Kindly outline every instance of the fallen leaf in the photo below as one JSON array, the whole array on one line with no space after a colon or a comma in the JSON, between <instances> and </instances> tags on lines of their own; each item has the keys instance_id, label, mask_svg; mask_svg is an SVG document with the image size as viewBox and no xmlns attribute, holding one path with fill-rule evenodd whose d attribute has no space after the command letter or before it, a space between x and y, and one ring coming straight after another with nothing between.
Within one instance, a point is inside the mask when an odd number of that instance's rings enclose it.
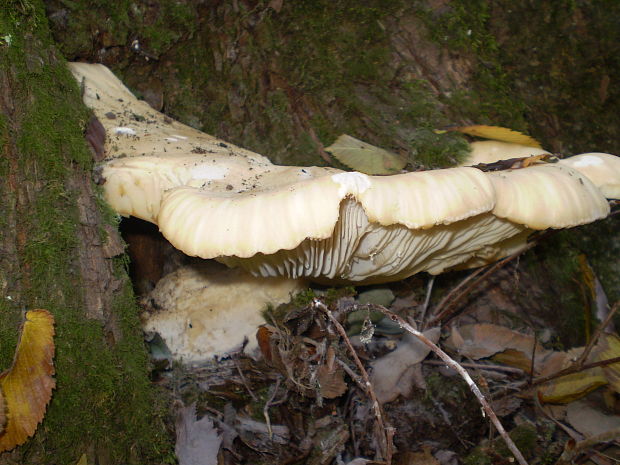
<instances>
[{"instance_id":1,"label":"fallen leaf","mask_svg":"<svg viewBox=\"0 0 620 465\"><path fill-rule=\"evenodd\" d=\"M487 172L520 169L544 163L554 163L558 161L556 157L550 154L540 154L538 155L531 155L527 157L512 158L504 159L489 163L482 163L471 166L485 172Z\"/></svg>"},{"instance_id":2,"label":"fallen leaf","mask_svg":"<svg viewBox=\"0 0 620 465\"><path fill-rule=\"evenodd\" d=\"M331 146L324 148L343 164L357 171L371 175L384 175L393 174L403 169L406 165L406 161L396 154L372 145L345 134L342 134Z\"/></svg>"},{"instance_id":3,"label":"fallen leaf","mask_svg":"<svg viewBox=\"0 0 620 465\"><path fill-rule=\"evenodd\" d=\"M266 362L270 364L272 363L271 342L270 342L272 331L263 325L258 328L256 336L259 348Z\"/></svg>"},{"instance_id":4,"label":"fallen leaf","mask_svg":"<svg viewBox=\"0 0 620 465\"><path fill-rule=\"evenodd\" d=\"M538 390L539 399L543 402L548 403L568 403L582 397L593 390L608 383L600 367L591 369L557 378L547 383Z\"/></svg>"},{"instance_id":5,"label":"fallen leaf","mask_svg":"<svg viewBox=\"0 0 620 465\"><path fill-rule=\"evenodd\" d=\"M604 373L601 367L596 367L591 369L553 379L538 389L538 396L542 402L555 403L566 403L571 402L585 395L591 391L607 383ZM540 364L540 375L543 376L551 375L569 367L582 355L584 348L580 347L571 349L565 352L553 351L548 354ZM599 351L596 345L588 358L588 362L594 361Z\"/></svg>"},{"instance_id":6,"label":"fallen leaf","mask_svg":"<svg viewBox=\"0 0 620 465\"><path fill-rule=\"evenodd\" d=\"M52 390L55 386L53 361L54 353L54 318L47 310L31 310L26 313L26 320L23 325L12 367L0 375L0 386L5 398L7 413L7 422L6 427L0 438L0 452L10 450L26 441L28 437L32 436L45 415L46 407L51 398Z\"/></svg>"},{"instance_id":7,"label":"fallen leaf","mask_svg":"<svg viewBox=\"0 0 620 465\"><path fill-rule=\"evenodd\" d=\"M410 465L440 465L440 462L431 454L431 449L428 445L424 445L421 452L405 452L403 457L400 461L400 463Z\"/></svg>"},{"instance_id":8,"label":"fallen leaf","mask_svg":"<svg viewBox=\"0 0 620 465\"><path fill-rule=\"evenodd\" d=\"M222 440L215 428L212 420L207 415L197 421L196 412L196 404L194 403L186 407L181 407L177 413L176 428L176 437L175 452L179 461L179 465L218 465L218 459L217 458Z\"/></svg>"},{"instance_id":9,"label":"fallen leaf","mask_svg":"<svg viewBox=\"0 0 620 465\"><path fill-rule=\"evenodd\" d=\"M443 131L436 131L440 133L445 132L456 131L473 136L488 139L518 144L531 147L542 148L540 143L530 136L504 127L483 125L472 125L470 126L453 127L448 128Z\"/></svg>"},{"instance_id":10,"label":"fallen leaf","mask_svg":"<svg viewBox=\"0 0 620 465\"><path fill-rule=\"evenodd\" d=\"M414 372L411 368L425 359L430 352L430 348L423 343L414 335L408 333L403 336L396 349L371 363L372 368L371 381L377 397L381 403L391 402L401 395L408 395L412 386ZM440 335L440 328L431 328L423 333L427 338L436 343Z\"/></svg>"},{"instance_id":11,"label":"fallen leaf","mask_svg":"<svg viewBox=\"0 0 620 465\"><path fill-rule=\"evenodd\" d=\"M620 338L614 334L604 334L600 339L597 345L600 350L598 353L598 360L605 360L620 357ZM620 393L620 362L613 364L607 365L602 368L604 375L615 392Z\"/></svg>"},{"instance_id":12,"label":"fallen leaf","mask_svg":"<svg viewBox=\"0 0 620 465\"><path fill-rule=\"evenodd\" d=\"M87 457L86 454L82 454L82 455L76 465L88 465Z\"/></svg>"},{"instance_id":13,"label":"fallen leaf","mask_svg":"<svg viewBox=\"0 0 620 465\"><path fill-rule=\"evenodd\" d=\"M0 388L0 436L4 430L6 423L6 407L3 393L2 392Z\"/></svg>"},{"instance_id":14,"label":"fallen leaf","mask_svg":"<svg viewBox=\"0 0 620 465\"><path fill-rule=\"evenodd\" d=\"M492 357L497 361L517 367L529 372L531 368L531 357L534 352L536 359L535 371L540 363L550 352L537 343L534 351L535 340L533 336L528 335L497 325L483 323L477 324L464 325L458 328L453 327L452 332L446 343L460 354L476 360L483 358L488 358Z\"/></svg>"},{"instance_id":15,"label":"fallen leaf","mask_svg":"<svg viewBox=\"0 0 620 465\"><path fill-rule=\"evenodd\" d=\"M600 410L592 406L589 402L582 400L570 403L567 407L566 419L575 430L587 437L598 435L620 427L620 416L605 414Z\"/></svg>"},{"instance_id":16,"label":"fallen leaf","mask_svg":"<svg viewBox=\"0 0 620 465\"><path fill-rule=\"evenodd\" d=\"M334 364L330 371L329 365L325 364L319 367L317 371L317 375L319 383L321 396L324 398L330 399L338 397L345 393L348 387L344 379L344 375L343 370L338 366Z\"/></svg>"},{"instance_id":17,"label":"fallen leaf","mask_svg":"<svg viewBox=\"0 0 620 465\"><path fill-rule=\"evenodd\" d=\"M452 333L446 343L460 354L474 359L491 358L496 362L519 368L528 373L531 369L531 356L535 355L534 370L536 375L544 376L559 372L572 364L583 353L583 348L577 348L564 352L547 350L537 343L534 351L535 338L498 325L488 324L471 324L452 329ZM567 403L579 398L607 382L602 369L598 367L553 379L546 383L537 391L542 402L559 403ZM592 356L599 353L598 349L593 352Z\"/></svg>"}]
</instances>

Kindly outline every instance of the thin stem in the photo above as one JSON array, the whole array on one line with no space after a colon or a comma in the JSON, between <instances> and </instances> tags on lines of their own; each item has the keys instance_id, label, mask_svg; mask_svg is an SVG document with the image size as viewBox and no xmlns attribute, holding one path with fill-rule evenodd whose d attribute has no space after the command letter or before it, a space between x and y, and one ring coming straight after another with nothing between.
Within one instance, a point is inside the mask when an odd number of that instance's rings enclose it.
<instances>
[{"instance_id":1,"label":"thin stem","mask_svg":"<svg viewBox=\"0 0 620 465\"><path fill-rule=\"evenodd\" d=\"M488 416L519 464L524 465L528 465L528 463L507 433L497 416L478 387L465 369L455 361L422 333L417 330L399 316L386 309L385 307L378 305L372 305L372 308L380 311L393 321L397 323L404 329L414 335L422 342L426 345L451 368L458 372L460 376L464 379L482 406L483 410Z\"/></svg>"},{"instance_id":2,"label":"thin stem","mask_svg":"<svg viewBox=\"0 0 620 465\"><path fill-rule=\"evenodd\" d=\"M392 460L393 451L392 450L392 439L394 432L392 427L386 427L380 404L372 386L369 376L350 341L345 330L325 304L317 299L313 299L313 306L324 312L330 321L334 326L345 343L354 360L355 363L362 376L364 383L366 392L371 400L379 428L384 435L383 442L383 451L386 465L390 465Z\"/></svg>"},{"instance_id":3,"label":"thin stem","mask_svg":"<svg viewBox=\"0 0 620 465\"><path fill-rule=\"evenodd\" d=\"M577 361L580 366L583 366L593 348L598 341L601 334L608 325L616 313L620 304L620 302L616 302L612 307L608 313L605 319L598 327L595 333L591 338L588 344L584 350L582 354Z\"/></svg>"},{"instance_id":4,"label":"thin stem","mask_svg":"<svg viewBox=\"0 0 620 465\"><path fill-rule=\"evenodd\" d=\"M434 317L429 324L429 326L435 325L442 321L447 320L451 318L450 309L458 303L476 287L494 273L519 256L526 251L534 247L538 241L532 241L523 249L505 258L489 267L484 268L477 270L469 276L444 298L440 303ZM452 296L461 288L472 279L480 273L483 274L470 284L452 300Z\"/></svg>"}]
</instances>

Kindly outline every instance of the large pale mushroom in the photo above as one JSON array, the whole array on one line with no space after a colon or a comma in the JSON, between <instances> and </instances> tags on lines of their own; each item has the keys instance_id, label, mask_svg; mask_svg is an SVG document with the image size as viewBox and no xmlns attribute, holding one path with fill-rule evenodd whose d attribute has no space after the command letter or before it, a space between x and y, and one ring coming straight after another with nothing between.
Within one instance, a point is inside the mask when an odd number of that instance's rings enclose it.
<instances>
[{"instance_id":1,"label":"large pale mushroom","mask_svg":"<svg viewBox=\"0 0 620 465\"><path fill-rule=\"evenodd\" d=\"M142 315L144 329L147 333L156 332L162 337L174 358L187 363L199 362L217 355L222 355L241 347L246 342L245 350L250 353L257 349L256 330L264 321L262 314L269 305L275 307L290 300L291 296L305 288L303 281L280 278L267 279L255 277L239 269L228 269L222 265L215 267L212 262L185 266L163 277L145 300L148 311Z\"/></svg>"},{"instance_id":2,"label":"large pale mushroom","mask_svg":"<svg viewBox=\"0 0 620 465\"><path fill-rule=\"evenodd\" d=\"M559 163L572 168L580 172L593 182L601 191L606 198L613 199L620 199L620 157L605 153L585 153L560 160Z\"/></svg>"},{"instance_id":3,"label":"large pale mushroom","mask_svg":"<svg viewBox=\"0 0 620 465\"><path fill-rule=\"evenodd\" d=\"M104 192L112 207L122 215L133 215L157 224L166 238L176 247L191 256L216 259L228 265L242 267L259 276L307 277L320 282L373 283L400 279L423 270L434 274L471 260L494 256L493 247L529 230L571 227L607 216L610 208L602 194L588 179L568 167L543 166L490 174L468 167L402 174L384 177L317 167L286 167L273 165L264 157L223 142L168 119L138 100L102 65L71 64L73 72L83 84L85 100L102 122L109 137L106 150L111 159L103 165Z\"/></svg>"},{"instance_id":4,"label":"large pale mushroom","mask_svg":"<svg viewBox=\"0 0 620 465\"><path fill-rule=\"evenodd\" d=\"M470 152L468 156L460 166L471 166L479 164L486 164L495 162L501 160L534 156L539 155L550 154L543 149L535 147L523 145L515 143L492 140L485 140L483 141L477 141L470 143Z\"/></svg>"},{"instance_id":5,"label":"large pale mushroom","mask_svg":"<svg viewBox=\"0 0 620 465\"><path fill-rule=\"evenodd\" d=\"M560 165L568 166L586 176L602 193L607 199L620 199L620 157L606 153L592 152L572 156L558 161ZM488 164L504 160L551 154L543 149L519 144L490 140L470 142L470 154L460 166L473 166L481 164Z\"/></svg>"}]
</instances>

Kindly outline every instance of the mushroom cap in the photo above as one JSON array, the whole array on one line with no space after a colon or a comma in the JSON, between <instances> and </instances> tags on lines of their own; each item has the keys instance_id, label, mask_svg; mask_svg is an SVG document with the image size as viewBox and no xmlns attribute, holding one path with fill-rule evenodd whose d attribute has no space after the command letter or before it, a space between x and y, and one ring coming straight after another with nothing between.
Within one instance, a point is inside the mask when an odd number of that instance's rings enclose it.
<instances>
[{"instance_id":1,"label":"mushroom cap","mask_svg":"<svg viewBox=\"0 0 620 465\"><path fill-rule=\"evenodd\" d=\"M559 161L560 164L571 167L584 175L596 186L600 189L604 196L610 199L620 199L620 157L605 153L583 153L585 154L576 155Z\"/></svg>"},{"instance_id":2,"label":"mushroom cap","mask_svg":"<svg viewBox=\"0 0 620 465\"><path fill-rule=\"evenodd\" d=\"M469 155L460 166L471 166L479 164L487 164L506 159L526 157L550 153L540 148L539 148L512 143L490 140L484 141L477 141L470 143L471 151Z\"/></svg>"},{"instance_id":3,"label":"mushroom cap","mask_svg":"<svg viewBox=\"0 0 620 465\"><path fill-rule=\"evenodd\" d=\"M104 189L105 198L115 211L124 216L134 216L157 224L157 220L164 193L176 187L185 186L196 188L208 188L225 192L234 188L241 189L251 180L248 173L259 173L274 167L271 163L250 157L232 155L228 156L216 153L183 155L179 154L160 153L155 155L128 157L110 160L102 166L101 177L105 180Z\"/></svg>"},{"instance_id":4,"label":"mushroom cap","mask_svg":"<svg viewBox=\"0 0 620 465\"><path fill-rule=\"evenodd\" d=\"M176 121L155 110L144 101L137 99L108 68L101 64L74 63L68 65L75 78L82 84L84 103L93 110L105 129L107 138L105 150L107 158L142 156L176 156L186 157L195 154L219 154L226 155L232 152L236 155L262 162L270 163L268 159L258 154L240 148Z\"/></svg>"},{"instance_id":5,"label":"mushroom cap","mask_svg":"<svg viewBox=\"0 0 620 465\"><path fill-rule=\"evenodd\" d=\"M189 255L216 259L230 266L239 266L261 276L308 277L316 281L369 283L395 280L423 271L436 274L477 257L488 256L491 249L500 250L500 244L531 229L562 228L593 221L606 215L609 208L602 194L584 176L566 166L544 165L493 173L467 167L375 177L331 168L276 166L260 155L244 150L171 120L138 100L102 65L72 64L72 70L86 90L84 99L105 126L108 138L106 149L109 159L101 168L105 197L119 214L132 215L156 223L172 245ZM488 141L496 147L516 145ZM527 146L528 154L541 153Z\"/></svg>"},{"instance_id":6,"label":"mushroom cap","mask_svg":"<svg viewBox=\"0 0 620 465\"><path fill-rule=\"evenodd\" d=\"M539 230L550 228L566 228L588 223L604 218L609 214L610 208L606 199L593 183L585 176L572 168L557 164L543 164L521 169L491 172L487 173L495 188L497 195L496 205L493 211L494 215L525 226L530 229Z\"/></svg>"},{"instance_id":7,"label":"mushroom cap","mask_svg":"<svg viewBox=\"0 0 620 465\"><path fill-rule=\"evenodd\" d=\"M473 168L460 168L403 174L388 177L370 176L360 173L321 168L275 167L253 178L252 188L240 190L234 188L228 191L209 188L180 187L165 193L158 219L159 228L173 245L189 255L210 258L225 256L250 257L258 253L267 254L293 249L306 239L317 240L330 238L341 216L340 205L346 197L356 200L369 222L382 226L403 226L409 229L427 229L436 225L453 223L491 210L495 203L493 187L485 174ZM349 224L350 228L355 229L355 224Z\"/></svg>"}]
</instances>

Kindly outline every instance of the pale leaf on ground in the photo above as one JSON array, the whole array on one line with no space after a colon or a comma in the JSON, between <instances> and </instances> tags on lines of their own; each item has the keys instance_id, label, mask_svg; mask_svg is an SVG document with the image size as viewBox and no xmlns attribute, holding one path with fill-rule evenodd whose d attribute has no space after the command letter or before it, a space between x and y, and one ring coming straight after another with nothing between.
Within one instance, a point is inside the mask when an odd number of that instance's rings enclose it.
<instances>
[{"instance_id":1,"label":"pale leaf on ground","mask_svg":"<svg viewBox=\"0 0 620 465\"><path fill-rule=\"evenodd\" d=\"M371 175L385 175L397 173L405 167L406 161L396 154L372 145L345 134L342 134L331 146L324 148L343 164L357 171Z\"/></svg>"},{"instance_id":2,"label":"pale leaf on ground","mask_svg":"<svg viewBox=\"0 0 620 465\"><path fill-rule=\"evenodd\" d=\"M582 400L570 403L567 407L566 419L571 426L586 437L595 436L620 427L620 416L617 415L607 414L596 408L587 401Z\"/></svg>"},{"instance_id":3,"label":"pale leaf on ground","mask_svg":"<svg viewBox=\"0 0 620 465\"><path fill-rule=\"evenodd\" d=\"M199 420L196 417L196 403L180 408L177 415L176 428L176 432L177 438L175 448L175 452L179 461L179 465L217 465L218 461L217 457L222 440L215 428L212 420L206 416Z\"/></svg>"},{"instance_id":4,"label":"pale leaf on ground","mask_svg":"<svg viewBox=\"0 0 620 465\"><path fill-rule=\"evenodd\" d=\"M409 395L413 382L413 372L411 368L426 358L431 350L415 336L407 332L403 337L395 350L372 362L372 368L371 381L377 397L382 404L396 399L399 395ZM425 336L435 343L439 340L440 332L439 328L433 328L424 332Z\"/></svg>"}]
</instances>

